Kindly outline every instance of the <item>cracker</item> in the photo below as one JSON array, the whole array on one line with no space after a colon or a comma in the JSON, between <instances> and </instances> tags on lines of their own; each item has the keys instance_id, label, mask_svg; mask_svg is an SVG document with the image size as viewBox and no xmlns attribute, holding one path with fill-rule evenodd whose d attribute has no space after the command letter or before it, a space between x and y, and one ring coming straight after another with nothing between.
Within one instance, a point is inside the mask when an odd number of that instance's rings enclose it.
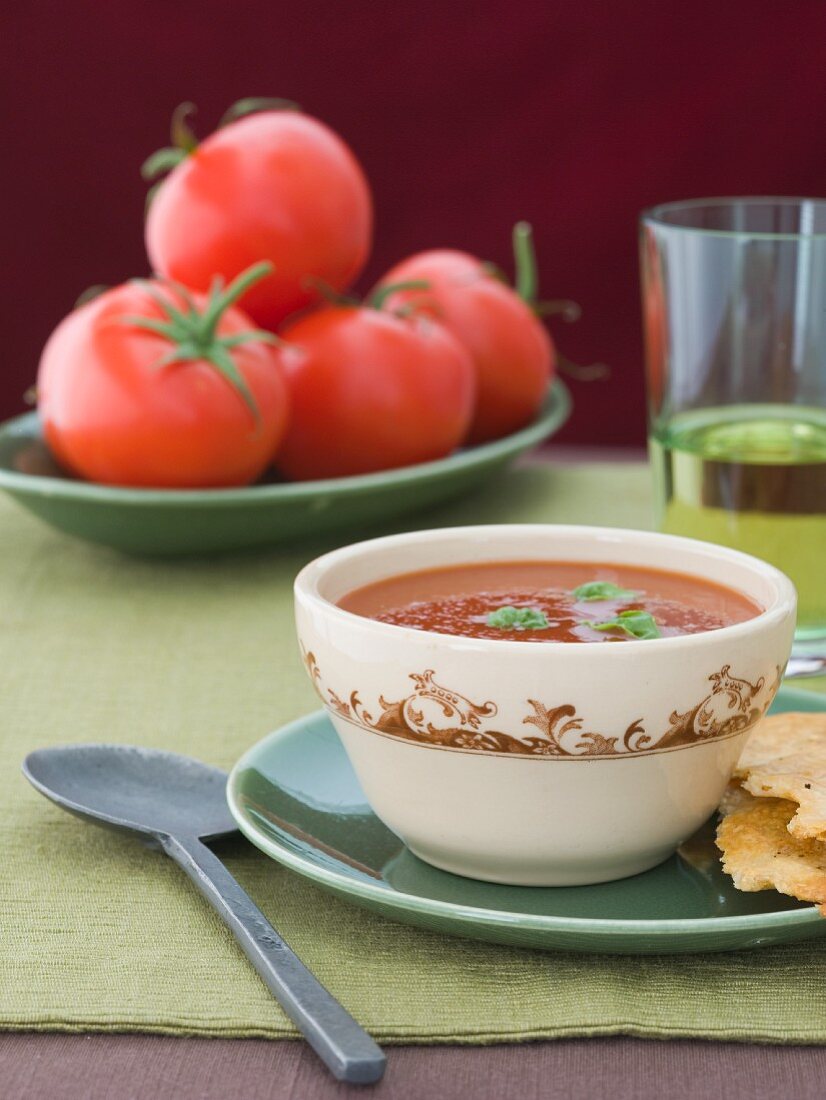
<instances>
[{"instance_id":1,"label":"cracker","mask_svg":"<svg viewBox=\"0 0 826 1100\"><path fill-rule=\"evenodd\" d=\"M755 797L741 786L739 782L733 780L728 785L724 792L718 807L718 812L724 816L734 812L739 809L751 804L755 801Z\"/></svg>"},{"instance_id":2,"label":"cracker","mask_svg":"<svg viewBox=\"0 0 826 1100\"><path fill-rule=\"evenodd\" d=\"M737 889L747 892L754 892L772 888L800 900L818 903L822 914L826 916L826 845L816 839L800 839L789 834L788 825L797 807L791 800L762 797L722 818L717 829L716 843L722 854L722 868L731 876Z\"/></svg>"},{"instance_id":3,"label":"cracker","mask_svg":"<svg viewBox=\"0 0 826 1100\"><path fill-rule=\"evenodd\" d=\"M789 832L798 839L815 838L826 840L826 714L788 713L765 718L757 726L747 741L734 773L735 777L741 780L743 788L757 797L788 799L799 804L788 825Z\"/></svg>"}]
</instances>

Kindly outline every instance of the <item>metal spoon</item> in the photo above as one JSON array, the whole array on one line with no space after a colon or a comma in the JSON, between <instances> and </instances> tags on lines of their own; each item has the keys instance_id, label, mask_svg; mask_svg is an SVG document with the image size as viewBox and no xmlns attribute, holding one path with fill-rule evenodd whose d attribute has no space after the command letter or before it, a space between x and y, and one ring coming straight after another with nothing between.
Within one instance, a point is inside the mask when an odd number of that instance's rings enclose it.
<instances>
[{"instance_id":1,"label":"metal spoon","mask_svg":"<svg viewBox=\"0 0 826 1100\"><path fill-rule=\"evenodd\" d=\"M826 674L826 656L802 654L791 656L786 667L784 678L791 679L820 676Z\"/></svg>"},{"instance_id":2,"label":"metal spoon","mask_svg":"<svg viewBox=\"0 0 826 1100\"><path fill-rule=\"evenodd\" d=\"M231 929L251 963L274 996L336 1078L352 1083L373 1083L381 1078L387 1062L382 1050L304 966L216 856L202 841L227 836L237 831L225 800L226 773L175 753L119 745L89 744L36 750L27 756L22 767L26 778L43 794L76 816L122 831L137 833L155 842L186 872Z\"/></svg>"}]
</instances>

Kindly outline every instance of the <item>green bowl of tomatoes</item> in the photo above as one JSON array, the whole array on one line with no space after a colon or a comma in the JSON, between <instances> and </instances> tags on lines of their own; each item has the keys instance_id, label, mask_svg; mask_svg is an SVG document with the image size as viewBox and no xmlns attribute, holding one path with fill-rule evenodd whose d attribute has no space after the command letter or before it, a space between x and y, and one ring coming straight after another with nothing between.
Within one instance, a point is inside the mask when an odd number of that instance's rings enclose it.
<instances>
[{"instance_id":1,"label":"green bowl of tomatoes","mask_svg":"<svg viewBox=\"0 0 826 1100\"><path fill-rule=\"evenodd\" d=\"M571 400L556 376L558 354L542 318L553 304L537 302L537 274L530 225L514 227L515 286L494 266L456 248L429 249L398 262L361 301L351 291L371 252L374 204L366 175L350 148L330 128L283 101L247 99L232 107L215 132L200 142L188 125L189 103L174 112L170 145L148 158L143 174L155 180L144 226L151 277L123 282L83 301L56 327L42 351L36 381L37 412L0 424L0 487L49 524L72 535L134 554L199 554L282 543L336 531L378 526L467 490L555 431L567 416Z\"/></svg>"},{"instance_id":2,"label":"green bowl of tomatoes","mask_svg":"<svg viewBox=\"0 0 826 1100\"><path fill-rule=\"evenodd\" d=\"M25 508L56 529L85 540L136 555L192 555L278 545L320 535L381 526L404 515L453 498L484 483L489 476L554 433L568 417L571 401L563 382L553 381L538 417L527 427L498 440L464 449L437 461L363 475L302 482L281 482L272 471L254 485L227 489L175 490L134 489L102 485L72 477L59 466L44 443L39 416L33 411L0 424L0 486Z\"/></svg>"}]
</instances>

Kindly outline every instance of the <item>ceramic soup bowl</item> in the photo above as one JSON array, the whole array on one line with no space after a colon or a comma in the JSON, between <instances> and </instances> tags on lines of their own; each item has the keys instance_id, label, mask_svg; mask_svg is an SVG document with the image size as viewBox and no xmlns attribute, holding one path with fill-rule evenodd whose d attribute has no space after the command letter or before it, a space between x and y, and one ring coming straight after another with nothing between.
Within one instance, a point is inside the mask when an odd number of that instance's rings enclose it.
<instances>
[{"instance_id":1,"label":"ceramic soup bowl","mask_svg":"<svg viewBox=\"0 0 826 1100\"><path fill-rule=\"evenodd\" d=\"M791 581L768 564L738 552L686 538L627 530L549 525L505 525L423 531L372 540L331 552L304 567L295 584L297 631L307 671L338 733L374 813L420 858L444 870L480 879L518 885L575 885L611 880L641 872L666 859L716 808L746 737L773 699L790 653L797 601ZM699 634L606 644L537 643L458 637L379 622L340 609L336 602L355 588L402 573L467 562L553 560L626 564L686 573L739 590L765 609L753 619Z\"/></svg>"}]
</instances>

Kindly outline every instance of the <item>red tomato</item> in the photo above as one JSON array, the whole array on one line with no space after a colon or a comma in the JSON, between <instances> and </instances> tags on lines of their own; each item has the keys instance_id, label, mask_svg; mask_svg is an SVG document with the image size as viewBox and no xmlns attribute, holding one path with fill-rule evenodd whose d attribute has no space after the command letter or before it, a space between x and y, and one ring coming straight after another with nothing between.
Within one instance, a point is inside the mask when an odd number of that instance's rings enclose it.
<instances>
[{"instance_id":1,"label":"red tomato","mask_svg":"<svg viewBox=\"0 0 826 1100\"><path fill-rule=\"evenodd\" d=\"M354 475L424 462L445 456L459 445L467 431L473 406L475 387L473 366L466 351L447 330L426 318L400 318L370 307L327 306L296 321L281 333L288 345L283 354L290 395L291 417L287 435L277 457L277 466L289 478L299 480Z\"/></svg>"},{"instance_id":2,"label":"red tomato","mask_svg":"<svg viewBox=\"0 0 826 1100\"><path fill-rule=\"evenodd\" d=\"M288 398L279 352L250 332L251 323L242 311L229 307L222 312L211 340L207 332L199 346L174 341L162 332L140 327L140 320L164 329L171 321L161 303L167 302L193 325L196 316L181 295L157 283L127 283L110 290L66 317L50 337L41 357L37 383L38 403L47 442L59 461L72 472L87 479L112 485L169 488L234 486L253 482L271 462L286 427ZM190 303L202 310L208 301L197 295ZM183 361L171 361L179 353Z\"/></svg>"},{"instance_id":3,"label":"red tomato","mask_svg":"<svg viewBox=\"0 0 826 1100\"><path fill-rule=\"evenodd\" d=\"M319 279L340 291L359 275L368 257L372 231L372 204L368 185L358 162L343 141L324 124L295 110L267 111L244 117L221 128L186 155L161 184L148 210L145 247L157 273L204 292L218 273L228 281L256 261L269 260L275 266L271 274L245 294L241 306L259 324L274 330L286 316L319 300L310 280Z\"/></svg>"},{"instance_id":4,"label":"red tomato","mask_svg":"<svg viewBox=\"0 0 826 1100\"><path fill-rule=\"evenodd\" d=\"M429 289L398 292L389 299L389 306L413 305L429 312L454 334L469 351L478 377L478 395L467 442L475 444L501 437L527 425L536 416L547 390L555 365L555 352L547 330L528 305L517 293L493 275L482 261L466 253L452 250L434 250L420 253L397 265L381 281L381 286L410 281L427 281Z\"/></svg>"}]
</instances>

